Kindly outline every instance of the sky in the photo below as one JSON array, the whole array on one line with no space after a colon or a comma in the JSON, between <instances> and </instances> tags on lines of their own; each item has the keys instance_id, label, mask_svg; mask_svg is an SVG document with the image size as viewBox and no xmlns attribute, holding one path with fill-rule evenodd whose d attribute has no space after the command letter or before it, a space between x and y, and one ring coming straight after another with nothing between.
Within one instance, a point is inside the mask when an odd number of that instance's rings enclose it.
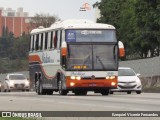
<instances>
[{"instance_id":1,"label":"sky","mask_svg":"<svg viewBox=\"0 0 160 120\"><path fill-rule=\"evenodd\" d=\"M45 13L45 14L49 13L50 15L54 15L58 16L61 20L72 19L88 19L94 21L95 21L95 11L92 6L95 2L99 2L102 0L0 0L0 7L7 8L12 8L13 10L17 10L17 8L22 7L24 12L28 12L29 14L29 16L33 16L37 13ZM85 3L89 3L91 8L91 10L85 11L79 11L80 7Z\"/></svg>"}]
</instances>

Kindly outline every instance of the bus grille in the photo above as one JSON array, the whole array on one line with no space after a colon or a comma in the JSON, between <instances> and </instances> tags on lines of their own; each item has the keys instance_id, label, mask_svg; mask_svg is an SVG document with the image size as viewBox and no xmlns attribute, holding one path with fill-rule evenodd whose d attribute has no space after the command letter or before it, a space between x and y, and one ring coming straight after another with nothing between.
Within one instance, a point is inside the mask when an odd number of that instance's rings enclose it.
<instances>
[{"instance_id":1,"label":"bus grille","mask_svg":"<svg viewBox=\"0 0 160 120\"><path fill-rule=\"evenodd\" d=\"M107 79L104 77L94 77L96 78L88 77L82 77L83 80L98 80Z\"/></svg>"}]
</instances>

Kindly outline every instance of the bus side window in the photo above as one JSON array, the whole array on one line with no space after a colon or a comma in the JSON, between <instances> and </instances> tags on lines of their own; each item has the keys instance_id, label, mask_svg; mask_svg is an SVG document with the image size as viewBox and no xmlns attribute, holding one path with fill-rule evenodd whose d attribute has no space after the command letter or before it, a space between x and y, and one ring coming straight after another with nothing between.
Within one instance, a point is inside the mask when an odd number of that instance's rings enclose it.
<instances>
[{"instance_id":1,"label":"bus side window","mask_svg":"<svg viewBox=\"0 0 160 120\"><path fill-rule=\"evenodd\" d=\"M65 41L65 30L62 30L61 32L62 42Z\"/></svg>"},{"instance_id":2,"label":"bus side window","mask_svg":"<svg viewBox=\"0 0 160 120\"><path fill-rule=\"evenodd\" d=\"M35 50L38 50L39 48L39 34L37 34L36 37L36 43Z\"/></svg>"},{"instance_id":3,"label":"bus side window","mask_svg":"<svg viewBox=\"0 0 160 120\"><path fill-rule=\"evenodd\" d=\"M32 47L33 35L31 35L30 38L30 43L29 50L32 51Z\"/></svg>"},{"instance_id":4,"label":"bus side window","mask_svg":"<svg viewBox=\"0 0 160 120\"><path fill-rule=\"evenodd\" d=\"M45 50L47 49L48 39L47 41L48 37L48 32L46 32L45 35Z\"/></svg>"},{"instance_id":5,"label":"bus side window","mask_svg":"<svg viewBox=\"0 0 160 120\"><path fill-rule=\"evenodd\" d=\"M59 32L55 31L54 40L54 46L55 50L57 47L57 33Z\"/></svg>"},{"instance_id":6,"label":"bus side window","mask_svg":"<svg viewBox=\"0 0 160 120\"><path fill-rule=\"evenodd\" d=\"M62 30L60 30L59 33L59 48L61 48L62 40Z\"/></svg>"},{"instance_id":7,"label":"bus side window","mask_svg":"<svg viewBox=\"0 0 160 120\"><path fill-rule=\"evenodd\" d=\"M48 43L47 48L50 49L51 37L51 32L48 32L48 41L47 39Z\"/></svg>"},{"instance_id":8,"label":"bus side window","mask_svg":"<svg viewBox=\"0 0 160 120\"><path fill-rule=\"evenodd\" d=\"M58 30L57 33L57 47L59 50L60 42L60 30Z\"/></svg>"},{"instance_id":9,"label":"bus side window","mask_svg":"<svg viewBox=\"0 0 160 120\"><path fill-rule=\"evenodd\" d=\"M36 50L35 49L35 45L36 35L33 36L32 45L32 51Z\"/></svg>"},{"instance_id":10,"label":"bus side window","mask_svg":"<svg viewBox=\"0 0 160 120\"><path fill-rule=\"evenodd\" d=\"M51 50L53 47L53 30L51 33L50 46Z\"/></svg>"},{"instance_id":11,"label":"bus side window","mask_svg":"<svg viewBox=\"0 0 160 120\"><path fill-rule=\"evenodd\" d=\"M40 50L44 49L43 48L43 42L44 36L42 32L41 34L41 39Z\"/></svg>"}]
</instances>

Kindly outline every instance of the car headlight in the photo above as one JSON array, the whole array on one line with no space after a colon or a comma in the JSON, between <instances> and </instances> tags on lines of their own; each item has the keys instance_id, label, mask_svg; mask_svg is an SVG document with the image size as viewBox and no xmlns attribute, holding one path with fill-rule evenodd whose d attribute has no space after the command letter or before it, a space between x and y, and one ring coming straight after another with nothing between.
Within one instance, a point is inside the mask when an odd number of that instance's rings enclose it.
<instances>
[{"instance_id":1,"label":"car headlight","mask_svg":"<svg viewBox=\"0 0 160 120\"><path fill-rule=\"evenodd\" d=\"M26 81L25 84L26 85L28 86L29 85L29 81Z\"/></svg>"},{"instance_id":2,"label":"car headlight","mask_svg":"<svg viewBox=\"0 0 160 120\"><path fill-rule=\"evenodd\" d=\"M0 86L1 88L1 83Z\"/></svg>"},{"instance_id":3,"label":"car headlight","mask_svg":"<svg viewBox=\"0 0 160 120\"><path fill-rule=\"evenodd\" d=\"M8 82L10 83L10 86L14 86L14 82L12 81Z\"/></svg>"}]
</instances>

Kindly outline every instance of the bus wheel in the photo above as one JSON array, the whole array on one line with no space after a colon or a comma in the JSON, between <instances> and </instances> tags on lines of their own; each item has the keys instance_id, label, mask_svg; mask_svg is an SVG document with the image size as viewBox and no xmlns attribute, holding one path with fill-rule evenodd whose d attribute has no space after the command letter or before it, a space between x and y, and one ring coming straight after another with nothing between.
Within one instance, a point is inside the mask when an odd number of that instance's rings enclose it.
<instances>
[{"instance_id":1,"label":"bus wheel","mask_svg":"<svg viewBox=\"0 0 160 120\"><path fill-rule=\"evenodd\" d=\"M52 95L53 94L53 90L46 90L47 95Z\"/></svg>"},{"instance_id":2,"label":"bus wheel","mask_svg":"<svg viewBox=\"0 0 160 120\"><path fill-rule=\"evenodd\" d=\"M109 90L104 90L100 92L102 93L100 94L104 95L108 95L109 94Z\"/></svg>"},{"instance_id":3,"label":"bus wheel","mask_svg":"<svg viewBox=\"0 0 160 120\"><path fill-rule=\"evenodd\" d=\"M45 93L44 89L43 89L42 85L39 81L36 82L37 86L37 89L36 87L38 95L44 95Z\"/></svg>"},{"instance_id":4,"label":"bus wheel","mask_svg":"<svg viewBox=\"0 0 160 120\"><path fill-rule=\"evenodd\" d=\"M60 79L58 83L59 93L61 95L67 95L68 91L67 90L63 90L62 87L62 81Z\"/></svg>"},{"instance_id":5,"label":"bus wheel","mask_svg":"<svg viewBox=\"0 0 160 120\"><path fill-rule=\"evenodd\" d=\"M38 95L39 90L38 89L39 83L40 82L36 81L35 86L35 90Z\"/></svg>"},{"instance_id":6,"label":"bus wheel","mask_svg":"<svg viewBox=\"0 0 160 120\"><path fill-rule=\"evenodd\" d=\"M75 91L75 95L80 96L87 95L87 91Z\"/></svg>"}]
</instances>

